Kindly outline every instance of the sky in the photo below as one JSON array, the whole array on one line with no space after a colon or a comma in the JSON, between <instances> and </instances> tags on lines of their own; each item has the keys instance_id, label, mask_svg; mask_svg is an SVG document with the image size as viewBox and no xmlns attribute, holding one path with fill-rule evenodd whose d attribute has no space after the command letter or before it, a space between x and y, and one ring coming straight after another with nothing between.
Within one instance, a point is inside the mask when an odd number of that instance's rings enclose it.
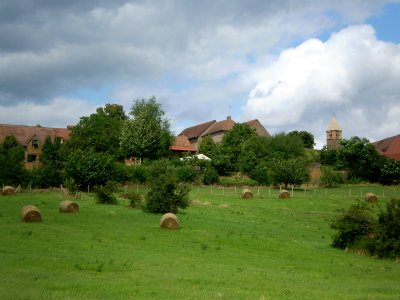
<instances>
[{"instance_id":1,"label":"sky","mask_svg":"<svg viewBox=\"0 0 400 300\"><path fill-rule=\"evenodd\" d=\"M370 0L269 0L211 0L195 1L181 0L93 1L67 0L50 1L38 0L1 0L0 7L0 124L39 125L50 127L64 127L78 123L80 118L95 112L96 108L112 102L122 105L128 114L134 100L155 96L162 107L174 133L179 134L184 128L211 120L224 120L229 114L237 123L257 118L271 134L305 129L314 135L319 149L325 144L325 132L333 115L337 118L346 139L354 136L365 137L373 141L400 134L400 1Z\"/></svg>"}]
</instances>

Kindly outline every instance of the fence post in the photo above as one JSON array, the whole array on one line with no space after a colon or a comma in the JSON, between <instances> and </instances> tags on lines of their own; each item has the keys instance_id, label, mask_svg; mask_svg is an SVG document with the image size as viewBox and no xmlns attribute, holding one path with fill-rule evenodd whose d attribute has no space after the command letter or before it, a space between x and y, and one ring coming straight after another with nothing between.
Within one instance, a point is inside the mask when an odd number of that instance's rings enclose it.
<instances>
[{"instance_id":1,"label":"fence post","mask_svg":"<svg viewBox=\"0 0 400 300\"><path fill-rule=\"evenodd\" d=\"M257 193L259 197L260 192L259 189L259 185L258 188Z\"/></svg>"}]
</instances>

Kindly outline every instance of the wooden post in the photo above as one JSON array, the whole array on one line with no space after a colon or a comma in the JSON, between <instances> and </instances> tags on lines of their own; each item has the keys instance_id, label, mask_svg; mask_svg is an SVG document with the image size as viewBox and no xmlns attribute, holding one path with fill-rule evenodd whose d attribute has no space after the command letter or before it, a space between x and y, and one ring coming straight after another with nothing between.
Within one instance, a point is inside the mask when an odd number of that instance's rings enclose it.
<instances>
[{"instance_id":1,"label":"wooden post","mask_svg":"<svg viewBox=\"0 0 400 300\"><path fill-rule=\"evenodd\" d=\"M223 187L222 193L224 196L224 185Z\"/></svg>"},{"instance_id":2,"label":"wooden post","mask_svg":"<svg viewBox=\"0 0 400 300\"><path fill-rule=\"evenodd\" d=\"M292 185L291 192L291 193L292 198L294 194L293 190L293 187Z\"/></svg>"},{"instance_id":3,"label":"wooden post","mask_svg":"<svg viewBox=\"0 0 400 300\"><path fill-rule=\"evenodd\" d=\"M258 188L257 193L259 197L260 192L259 189L259 185Z\"/></svg>"}]
</instances>

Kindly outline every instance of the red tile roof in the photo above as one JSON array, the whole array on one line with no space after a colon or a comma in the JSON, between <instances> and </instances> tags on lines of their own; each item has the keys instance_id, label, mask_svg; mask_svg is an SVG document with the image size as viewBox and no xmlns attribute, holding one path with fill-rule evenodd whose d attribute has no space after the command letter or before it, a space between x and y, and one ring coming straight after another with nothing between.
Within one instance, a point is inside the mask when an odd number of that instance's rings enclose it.
<instances>
[{"instance_id":1,"label":"red tile roof","mask_svg":"<svg viewBox=\"0 0 400 300\"><path fill-rule=\"evenodd\" d=\"M174 151L191 152L196 152L196 150L190 143L188 139L185 135L182 135L175 137L174 144L170 146L170 150Z\"/></svg>"},{"instance_id":2,"label":"red tile roof","mask_svg":"<svg viewBox=\"0 0 400 300\"><path fill-rule=\"evenodd\" d=\"M189 139L197 138L201 136L212 124L216 122L216 120L211 120L213 121L210 121L203 123L184 129L178 136L180 136L184 135Z\"/></svg>"},{"instance_id":3,"label":"red tile roof","mask_svg":"<svg viewBox=\"0 0 400 300\"><path fill-rule=\"evenodd\" d=\"M52 128L33 126L10 125L0 124L0 143L2 143L7 136L13 136L16 138L17 142L24 146L26 146L32 139L34 137L38 138L41 143L45 143L44 142L47 136L49 136L54 140L55 137L60 137L66 140L69 138L69 130L66 128Z\"/></svg>"},{"instance_id":4,"label":"red tile roof","mask_svg":"<svg viewBox=\"0 0 400 300\"><path fill-rule=\"evenodd\" d=\"M391 137L372 143L376 148L379 153L385 156L395 160L400 160L400 135L396 135L396 136Z\"/></svg>"},{"instance_id":5,"label":"red tile roof","mask_svg":"<svg viewBox=\"0 0 400 300\"><path fill-rule=\"evenodd\" d=\"M211 125L202 135L203 136L212 134L217 133L223 131L228 131L232 129L236 123L237 122L233 121L229 116L228 118L222 121L216 122Z\"/></svg>"}]
</instances>

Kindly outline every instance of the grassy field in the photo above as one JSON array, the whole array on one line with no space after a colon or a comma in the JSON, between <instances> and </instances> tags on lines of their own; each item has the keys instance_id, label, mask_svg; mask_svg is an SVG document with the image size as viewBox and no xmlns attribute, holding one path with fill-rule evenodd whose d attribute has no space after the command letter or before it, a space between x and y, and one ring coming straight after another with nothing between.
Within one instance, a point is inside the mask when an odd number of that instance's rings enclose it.
<instances>
[{"instance_id":1,"label":"grassy field","mask_svg":"<svg viewBox=\"0 0 400 300\"><path fill-rule=\"evenodd\" d=\"M178 215L181 227L178 231L159 229L160 215L147 214L138 209L129 208L122 200L118 206L97 205L91 195L83 194L77 201L81 210L79 214L60 214L58 208L61 198L58 192L25 193L15 196L0 196L0 299L400 299L400 262L391 260L380 260L332 248L330 244L333 232L328 226L338 213L337 209L346 208L355 203L355 199L362 199L365 192L373 190L378 196L381 206L394 195L400 196L400 189L375 186L346 186L338 189L295 189L291 200L281 200L277 198L277 190L270 188L252 188L255 197L251 200L241 200L239 188L194 187L190 195L193 205ZM19 218L20 208L28 204L34 204L42 211L43 223L22 223Z\"/></svg>"}]
</instances>

